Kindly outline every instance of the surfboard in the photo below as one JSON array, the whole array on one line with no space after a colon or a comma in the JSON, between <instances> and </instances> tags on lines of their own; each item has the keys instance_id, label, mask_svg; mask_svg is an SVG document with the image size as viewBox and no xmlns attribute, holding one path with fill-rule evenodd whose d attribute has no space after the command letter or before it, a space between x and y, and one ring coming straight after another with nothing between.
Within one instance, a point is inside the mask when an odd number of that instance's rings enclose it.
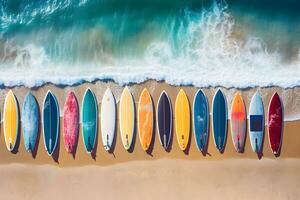
<instances>
[{"instance_id":1,"label":"surfboard","mask_svg":"<svg viewBox=\"0 0 300 200\"><path fill-rule=\"evenodd\" d=\"M70 90L67 94L66 100L64 105L63 120L63 136L64 144L65 148L68 153L74 153L77 142L78 137L79 125L79 109L77 99L74 92Z\"/></svg>"},{"instance_id":2,"label":"surfboard","mask_svg":"<svg viewBox=\"0 0 300 200\"><path fill-rule=\"evenodd\" d=\"M50 156L53 154L57 146L58 141L59 137L59 133L60 129L59 130L60 120L60 116L58 103L56 97L52 94L53 93L49 90L46 95L43 104L43 115L42 113L43 119L43 123L44 141L45 147L48 154Z\"/></svg>"},{"instance_id":3,"label":"surfboard","mask_svg":"<svg viewBox=\"0 0 300 200\"><path fill-rule=\"evenodd\" d=\"M269 141L272 151L274 155L278 155L280 151L282 140L283 117L283 109L280 97L279 97L278 93L275 92L271 99L269 106L268 113L268 123L269 137Z\"/></svg>"},{"instance_id":4,"label":"surfboard","mask_svg":"<svg viewBox=\"0 0 300 200\"><path fill-rule=\"evenodd\" d=\"M160 143L164 148L166 150L168 149L171 142L172 130L172 125L173 127L172 120L172 111L171 102L167 93L165 92L167 91L163 91L160 95L160 96L158 100L157 107L156 119L159 138Z\"/></svg>"},{"instance_id":5,"label":"surfboard","mask_svg":"<svg viewBox=\"0 0 300 200\"><path fill-rule=\"evenodd\" d=\"M206 152L207 148L209 133L209 107L206 95L204 93L202 90L198 90L196 94L195 95L193 103L193 116L194 134L196 145L199 151Z\"/></svg>"},{"instance_id":6,"label":"surfboard","mask_svg":"<svg viewBox=\"0 0 300 200\"><path fill-rule=\"evenodd\" d=\"M130 92L128 87L125 87L122 93L120 101L119 116L120 130L122 142L125 149L128 150L130 149L133 140L134 128L134 124L135 116L134 103L133 98Z\"/></svg>"},{"instance_id":7,"label":"surfboard","mask_svg":"<svg viewBox=\"0 0 300 200\"><path fill-rule=\"evenodd\" d=\"M190 133L190 111L188 98L186 94L183 89L180 89L175 102L175 127L177 139L178 144L181 150L184 151L188 145Z\"/></svg>"},{"instance_id":8,"label":"surfboard","mask_svg":"<svg viewBox=\"0 0 300 200\"><path fill-rule=\"evenodd\" d=\"M246 110L242 96L240 92L237 92L234 97L232 102L231 111L231 134L234 147L236 151L240 153L244 151L244 148L246 136Z\"/></svg>"},{"instance_id":9,"label":"surfboard","mask_svg":"<svg viewBox=\"0 0 300 200\"><path fill-rule=\"evenodd\" d=\"M116 104L115 99L112 92L109 87L107 88L102 99L101 108L101 130L102 140L104 148L107 152L111 150L115 135L116 115Z\"/></svg>"},{"instance_id":10,"label":"surfboard","mask_svg":"<svg viewBox=\"0 0 300 200\"><path fill-rule=\"evenodd\" d=\"M3 119L4 136L7 149L10 151L13 151L15 147L18 136L19 130L19 113L18 106L16 98L13 93L10 89L8 93L6 96L4 104Z\"/></svg>"},{"instance_id":11,"label":"surfboard","mask_svg":"<svg viewBox=\"0 0 300 200\"><path fill-rule=\"evenodd\" d=\"M97 101L94 94L90 88L87 88L85 92L82 103L81 121L82 123L82 136L85 149L87 153L91 153L93 151L97 137L97 124L98 114L97 105Z\"/></svg>"},{"instance_id":12,"label":"surfboard","mask_svg":"<svg viewBox=\"0 0 300 200\"><path fill-rule=\"evenodd\" d=\"M143 150L147 151L150 146L152 140L153 130L153 105L151 96L149 92L146 88L144 88L141 94L139 99L138 110L138 129L140 142Z\"/></svg>"},{"instance_id":13,"label":"surfboard","mask_svg":"<svg viewBox=\"0 0 300 200\"><path fill-rule=\"evenodd\" d=\"M254 152L259 153L262 151L263 142L264 134L264 109L263 102L261 96L257 91L253 96L250 103L249 112L249 129L250 141L252 149Z\"/></svg>"},{"instance_id":14,"label":"surfboard","mask_svg":"<svg viewBox=\"0 0 300 200\"><path fill-rule=\"evenodd\" d=\"M212 120L213 118L213 130L214 142L217 149L221 152L223 152L226 143L227 135L227 104L226 99L223 93L220 89L218 89L214 96L213 101Z\"/></svg>"},{"instance_id":15,"label":"surfboard","mask_svg":"<svg viewBox=\"0 0 300 200\"><path fill-rule=\"evenodd\" d=\"M28 92L25 97L23 102L21 119L22 123L23 136L24 140L24 145L27 152L31 152L34 151L36 144L37 137L39 128L39 110L37 102L35 98L32 94L31 92Z\"/></svg>"}]
</instances>

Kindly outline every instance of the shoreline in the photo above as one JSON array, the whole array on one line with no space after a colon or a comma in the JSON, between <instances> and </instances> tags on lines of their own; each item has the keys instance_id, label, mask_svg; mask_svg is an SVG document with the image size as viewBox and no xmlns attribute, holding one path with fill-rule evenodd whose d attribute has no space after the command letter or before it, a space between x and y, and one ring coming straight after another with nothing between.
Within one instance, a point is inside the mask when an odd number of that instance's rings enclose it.
<instances>
[{"instance_id":1,"label":"shoreline","mask_svg":"<svg viewBox=\"0 0 300 200\"><path fill-rule=\"evenodd\" d=\"M93 159L90 155L85 152L82 140L81 131L81 125L80 129L76 154L74 158L66 152L63 143L62 134L62 126L60 126L60 138L57 150L53 158L48 156L45 149L43 139L43 133L41 129L40 132L37 154L33 157L30 153L25 152L23 141L22 130L20 132L20 139L18 147L18 151L14 154L8 151L5 147L3 132L3 126L1 126L0 143L0 164L14 163L35 164L33 165L48 164L62 167L67 166L79 166L94 165L105 166L132 161L170 159L193 160L210 160L241 159L260 159L251 149L248 128L244 153L239 153L235 152L231 139L230 126L230 120L228 120L228 124L227 141L224 154L220 154L215 148L212 135L212 129L210 129L210 134L208 148L208 153L205 157L197 148L194 140L193 129L191 125L191 138L188 154L183 153L178 147L173 123L173 135L171 151L167 152L160 146L156 128L154 134L154 143L151 154L148 154L142 150L138 137L138 133L135 129L134 144L133 153L127 152L123 147L121 140L119 131L118 116L116 126L117 131L116 136L116 144L113 154L106 152L103 147L100 135L100 110L98 112L98 137L96 147L96 157ZM98 81L94 83L85 83L74 86L56 86L52 84L45 85L41 87L30 89L36 98L41 110L44 96L49 89L56 95L60 109L61 116L66 95L69 90L74 90L80 107L85 89L89 87L94 91L97 100L99 110L102 97L107 87L110 87L118 104L123 87L113 82L106 82ZM265 136L262 160L269 158L274 160L292 158L300 158L300 140L297 140L298 131L300 126L300 120L290 121L284 123L283 143L282 144L281 155L277 158L273 155L269 146L268 135L267 129L265 129ZM148 81L141 84L130 84L129 87L135 101L135 107L137 110L137 103L140 93L145 86L148 89L153 99L154 109L155 111L157 101L160 94L165 89L170 97L173 106L174 106L176 95L180 88L184 88L189 100L191 108L194 96L198 88L191 86L172 86L164 82ZM250 88L242 91L242 95L244 99L247 111L248 111L251 98L256 89L260 91L264 100L265 114L267 113L268 102L274 91L278 91L283 101L286 113L294 110L293 105L297 105L297 94L300 98L300 88L287 89L275 87L273 88ZM19 102L19 108L21 109L24 97L29 88L22 86L12 88L12 89ZM230 111L232 98L234 94L238 89L232 88L231 89L221 88L227 99L228 111ZM217 88L202 88L207 96L211 111L212 97ZM7 92L9 88L0 89L0 94L1 116L3 111L3 103ZM296 95L290 98L285 97L296 94Z\"/></svg>"}]
</instances>

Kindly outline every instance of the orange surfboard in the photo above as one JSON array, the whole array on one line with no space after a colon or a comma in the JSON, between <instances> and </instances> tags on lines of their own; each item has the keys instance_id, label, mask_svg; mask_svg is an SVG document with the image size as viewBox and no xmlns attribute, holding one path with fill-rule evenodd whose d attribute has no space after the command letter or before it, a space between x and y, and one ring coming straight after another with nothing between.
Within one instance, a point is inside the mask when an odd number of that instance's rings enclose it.
<instances>
[{"instance_id":1,"label":"orange surfboard","mask_svg":"<svg viewBox=\"0 0 300 200\"><path fill-rule=\"evenodd\" d=\"M139 99L138 110L138 129L140 141L142 147L144 151L148 150L152 140L153 128L153 106L152 99L147 89L145 88L144 88L141 94Z\"/></svg>"},{"instance_id":2,"label":"orange surfboard","mask_svg":"<svg viewBox=\"0 0 300 200\"><path fill-rule=\"evenodd\" d=\"M231 130L232 140L235 148L237 152L243 152L245 143L246 133L246 111L244 103L240 92L237 92L234 97L232 104L231 113Z\"/></svg>"}]
</instances>

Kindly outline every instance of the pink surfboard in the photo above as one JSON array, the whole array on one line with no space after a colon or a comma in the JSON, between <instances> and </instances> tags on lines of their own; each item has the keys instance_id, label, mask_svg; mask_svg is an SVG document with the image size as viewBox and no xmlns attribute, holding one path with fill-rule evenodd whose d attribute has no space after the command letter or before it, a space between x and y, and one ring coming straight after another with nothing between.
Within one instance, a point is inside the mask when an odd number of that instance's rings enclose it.
<instances>
[{"instance_id":1,"label":"pink surfboard","mask_svg":"<svg viewBox=\"0 0 300 200\"><path fill-rule=\"evenodd\" d=\"M282 141L283 117L283 110L281 101L279 96L276 92L272 97L269 106L268 119L269 139L270 144L272 151L275 155L278 155L280 151Z\"/></svg>"},{"instance_id":2,"label":"pink surfboard","mask_svg":"<svg viewBox=\"0 0 300 200\"><path fill-rule=\"evenodd\" d=\"M74 153L76 144L77 142L79 126L79 109L77 100L75 94L71 91L72 92L68 92L64 106L63 121L63 135L64 145L68 153Z\"/></svg>"}]
</instances>

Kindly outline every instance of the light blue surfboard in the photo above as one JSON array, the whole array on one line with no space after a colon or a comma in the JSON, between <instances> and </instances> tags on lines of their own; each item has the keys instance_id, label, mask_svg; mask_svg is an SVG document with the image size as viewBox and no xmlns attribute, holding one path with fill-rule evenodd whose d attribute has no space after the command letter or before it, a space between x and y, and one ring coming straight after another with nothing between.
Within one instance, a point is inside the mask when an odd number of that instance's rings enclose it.
<instances>
[{"instance_id":1,"label":"light blue surfboard","mask_svg":"<svg viewBox=\"0 0 300 200\"><path fill-rule=\"evenodd\" d=\"M25 147L26 151L31 152L35 149L39 126L39 111L37 102L35 98L30 91L25 96L22 108L22 115L21 117L24 142Z\"/></svg>"},{"instance_id":2,"label":"light blue surfboard","mask_svg":"<svg viewBox=\"0 0 300 200\"><path fill-rule=\"evenodd\" d=\"M262 151L263 140L264 136L264 109L263 102L261 96L257 91L253 96L250 103L249 112L249 129L250 141L252 149L254 152L259 153Z\"/></svg>"},{"instance_id":3,"label":"light blue surfboard","mask_svg":"<svg viewBox=\"0 0 300 200\"><path fill-rule=\"evenodd\" d=\"M193 105L193 113L194 131L194 135L196 143L198 150L203 151L201 152L206 153L209 134L209 107L207 99L203 91L199 89L195 95Z\"/></svg>"}]
</instances>

